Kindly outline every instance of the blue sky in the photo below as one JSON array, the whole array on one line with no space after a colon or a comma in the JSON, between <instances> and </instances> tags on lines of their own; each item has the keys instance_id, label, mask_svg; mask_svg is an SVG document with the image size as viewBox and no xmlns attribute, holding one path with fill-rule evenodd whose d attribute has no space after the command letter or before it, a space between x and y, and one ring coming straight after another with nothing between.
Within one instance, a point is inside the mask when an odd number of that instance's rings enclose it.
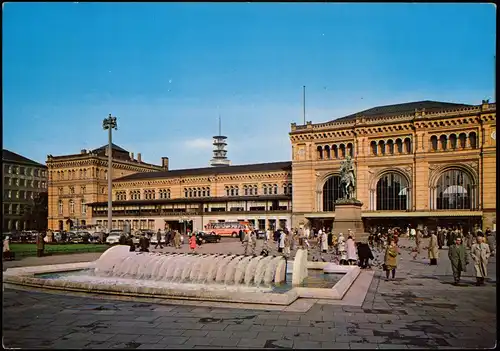
<instances>
[{"instance_id":1,"label":"blue sky","mask_svg":"<svg viewBox=\"0 0 500 351\"><path fill-rule=\"evenodd\" d=\"M495 8L492 4L413 4L167 3L6 3L3 10L3 147L44 163L48 154L59 155L77 153L83 148L97 148L107 142L107 135L102 129L102 120L110 113L118 117L119 130L113 135L115 143L136 154L140 152L146 162L159 163L162 156L170 157L171 168L205 167L211 157L211 138L217 131L219 112L223 120L223 134L228 135L228 156L234 164L291 160L291 150L288 134L291 122L302 122L302 86L307 85L306 118L315 122L323 122L379 105L422 100L434 100L476 104L487 98L494 100L494 66L496 17Z\"/></svg>"}]
</instances>

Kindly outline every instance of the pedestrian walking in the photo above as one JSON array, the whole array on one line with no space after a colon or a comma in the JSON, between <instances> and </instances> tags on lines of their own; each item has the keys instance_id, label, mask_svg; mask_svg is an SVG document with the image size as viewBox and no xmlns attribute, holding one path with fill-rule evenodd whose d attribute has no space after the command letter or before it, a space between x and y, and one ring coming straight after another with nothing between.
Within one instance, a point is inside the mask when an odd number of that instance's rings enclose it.
<instances>
[{"instance_id":1,"label":"pedestrian walking","mask_svg":"<svg viewBox=\"0 0 500 351\"><path fill-rule=\"evenodd\" d=\"M196 237L195 233L192 233L190 238L189 241L189 245L192 253L194 253L196 250Z\"/></svg>"},{"instance_id":2,"label":"pedestrian walking","mask_svg":"<svg viewBox=\"0 0 500 351\"><path fill-rule=\"evenodd\" d=\"M322 232L321 237L320 235L321 250L323 253L327 253L328 251L328 236L326 232Z\"/></svg>"},{"instance_id":3,"label":"pedestrian walking","mask_svg":"<svg viewBox=\"0 0 500 351\"><path fill-rule=\"evenodd\" d=\"M454 244L449 247L448 251L448 255L452 268L454 280L455 285L459 283L461 278L461 273L466 271L466 267L468 263L468 260L465 247L462 242L462 238L457 237Z\"/></svg>"},{"instance_id":4,"label":"pedestrian walking","mask_svg":"<svg viewBox=\"0 0 500 351\"><path fill-rule=\"evenodd\" d=\"M348 265L355 265L358 259L356 251L356 248L354 240L352 236L348 236L348 238L346 242L347 254Z\"/></svg>"},{"instance_id":5,"label":"pedestrian walking","mask_svg":"<svg viewBox=\"0 0 500 351\"><path fill-rule=\"evenodd\" d=\"M139 247L140 247L139 251L142 252L149 252L150 241L149 240L145 235L146 234L142 233L140 238L139 241Z\"/></svg>"},{"instance_id":6,"label":"pedestrian walking","mask_svg":"<svg viewBox=\"0 0 500 351\"><path fill-rule=\"evenodd\" d=\"M430 265L437 265L437 260L439 256L439 251L437 243L437 237L434 232L431 232L431 235L428 248L428 256L430 260Z\"/></svg>"},{"instance_id":7,"label":"pedestrian walking","mask_svg":"<svg viewBox=\"0 0 500 351\"><path fill-rule=\"evenodd\" d=\"M415 236L415 252L413 258L415 261L417 257L421 252L421 246L422 238L422 234L420 230L417 230Z\"/></svg>"},{"instance_id":8,"label":"pedestrian walking","mask_svg":"<svg viewBox=\"0 0 500 351\"><path fill-rule=\"evenodd\" d=\"M44 251L45 243L44 238L45 234L43 233L39 233L37 237L37 257L41 257L44 255Z\"/></svg>"},{"instance_id":9,"label":"pedestrian walking","mask_svg":"<svg viewBox=\"0 0 500 351\"><path fill-rule=\"evenodd\" d=\"M493 232L488 229L487 229L485 233L486 233L486 241L489 246L490 250L490 256L493 258L496 252L496 232Z\"/></svg>"},{"instance_id":10,"label":"pedestrian walking","mask_svg":"<svg viewBox=\"0 0 500 351\"><path fill-rule=\"evenodd\" d=\"M278 251L279 253L283 253L285 245L285 238L286 234L282 231L279 237L278 242Z\"/></svg>"},{"instance_id":11,"label":"pedestrian walking","mask_svg":"<svg viewBox=\"0 0 500 351\"><path fill-rule=\"evenodd\" d=\"M157 242L155 246L155 249L158 248L159 245L161 250L163 247L161 243L162 235L161 231L159 228L156 235L157 239Z\"/></svg>"},{"instance_id":12,"label":"pedestrian walking","mask_svg":"<svg viewBox=\"0 0 500 351\"><path fill-rule=\"evenodd\" d=\"M180 249L181 247L181 235L179 231L175 230L174 233L174 245L176 249Z\"/></svg>"},{"instance_id":13,"label":"pedestrian walking","mask_svg":"<svg viewBox=\"0 0 500 351\"><path fill-rule=\"evenodd\" d=\"M398 250L396 245L394 239L390 239L389 244L386 249L384 259L384 267L383 267L386 273L386 282L387 280L388 282L390 273L392 273L392 279L395 279L395 275L397 267L398 261Z\"/></svg>"},{"instance_id":14,"label":"pedestrian walking","mask_svg":"<svg viewBox=\"0 0 500 351\"><path fill-rule=\"evenodd\" d=\"M487 267L489 258L491 253L488 244L484 243L484 238L482 235L478 235L476 241L476 243L472 245L471 252L471 256L474 262L476 274L476 286L483 285L487 276Z\"/></svg>"},{"instance_id":15,"label":"pedestrian walking","mask_svg":"<svg viewBox=\"0 0 500 351\"><path fill-rule=\"evenodd\" d=\"M374 258L373 254L368 243L358 243L358 247L359 265L362 269L369 268L370 266L369 260L373 260Z\"/></svg>"},{"instance_id":16,"label":"pedestrian walking","mask_svg":"<svg viewBox=\"0 0 500 351\"><path fill-rule=\"evenodd\" d=\"M438 229L437 238L439 250L440 248L441 250L444 245L445 241L445 234L443 230L439 228Z\"/></svg>"}]
</instances>

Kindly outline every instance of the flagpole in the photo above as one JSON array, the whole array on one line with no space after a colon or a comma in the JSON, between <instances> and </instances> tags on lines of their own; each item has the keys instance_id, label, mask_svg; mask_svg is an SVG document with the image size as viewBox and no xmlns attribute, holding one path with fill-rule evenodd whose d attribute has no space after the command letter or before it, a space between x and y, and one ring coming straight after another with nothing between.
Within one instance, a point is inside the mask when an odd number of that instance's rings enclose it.
<instances>
[{"instance_id":1,"label":"flagpole","mask_svg":"<svg viewBox=\"0 0 500 351\"><path fill-rule=\"evenodd\" d=\"M306 105L305 98L306 94L305 89L306 88L304 84L303 89L303 123L305 126L306 122Z\"/></svg>"}]
</instances>

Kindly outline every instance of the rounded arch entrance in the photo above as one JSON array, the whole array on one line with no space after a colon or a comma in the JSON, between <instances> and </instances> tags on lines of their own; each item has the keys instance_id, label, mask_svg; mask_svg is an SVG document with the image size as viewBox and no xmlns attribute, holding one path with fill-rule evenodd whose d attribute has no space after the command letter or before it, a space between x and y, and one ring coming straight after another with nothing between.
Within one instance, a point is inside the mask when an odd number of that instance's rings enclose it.
<instances>
[{"instance_id":1,"label":"rounded arch entrance","mask_svg":"<svg viewBox=\"0 0 500 351\"><path fill-rule=\"evenodd\" d=\"M404 173L398 170L390 169L380 173L373 184L370 194L370 210L385 211L405 211L411 209L411 190L410 181Z\"/></svg>"},{"instance_id":2,"label":"rounded arch entrance","mask_svg":"<svg viewBox=\"0 0 500 351\"><path fill-rule=\"evenodd\" d=\"M476 210L479 206L479 202L477 184L475 175L470 170L457 166L453 166L442 169L436 173L430 191L431 205L431 209L438 210Z\"/></svg>"},{"instance_id":3,"label":"rounded arch entrance","mask_svg":"<svg viewBox=\"0 0 500 351\"><path fill-rule=\"evenodd\" d=\"M335 207L335 201L343 197L343 190L340 186L340 176L337 174L332 174L326 177L320 192L322 200L321 204L323 212L334 211Z\"/></svg>"}]
</instances>

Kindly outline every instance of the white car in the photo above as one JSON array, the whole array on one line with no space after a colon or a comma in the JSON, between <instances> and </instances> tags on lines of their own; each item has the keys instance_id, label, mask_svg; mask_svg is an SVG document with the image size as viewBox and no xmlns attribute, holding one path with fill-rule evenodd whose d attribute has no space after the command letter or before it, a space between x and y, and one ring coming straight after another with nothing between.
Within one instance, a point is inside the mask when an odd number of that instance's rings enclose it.
<instances>
[{"instance_id":1,"label":"white car","mask_svg":"<svg viewBox=\"0 0 500 351\"><path fill-rule=\"evenodd\" d=\"M115 233L110 233L108 237L106 239L106 243L110 245L113 245L118 244L120 239L121 233L119 233L113 232Z\"/></svg>"}]
</instances>

